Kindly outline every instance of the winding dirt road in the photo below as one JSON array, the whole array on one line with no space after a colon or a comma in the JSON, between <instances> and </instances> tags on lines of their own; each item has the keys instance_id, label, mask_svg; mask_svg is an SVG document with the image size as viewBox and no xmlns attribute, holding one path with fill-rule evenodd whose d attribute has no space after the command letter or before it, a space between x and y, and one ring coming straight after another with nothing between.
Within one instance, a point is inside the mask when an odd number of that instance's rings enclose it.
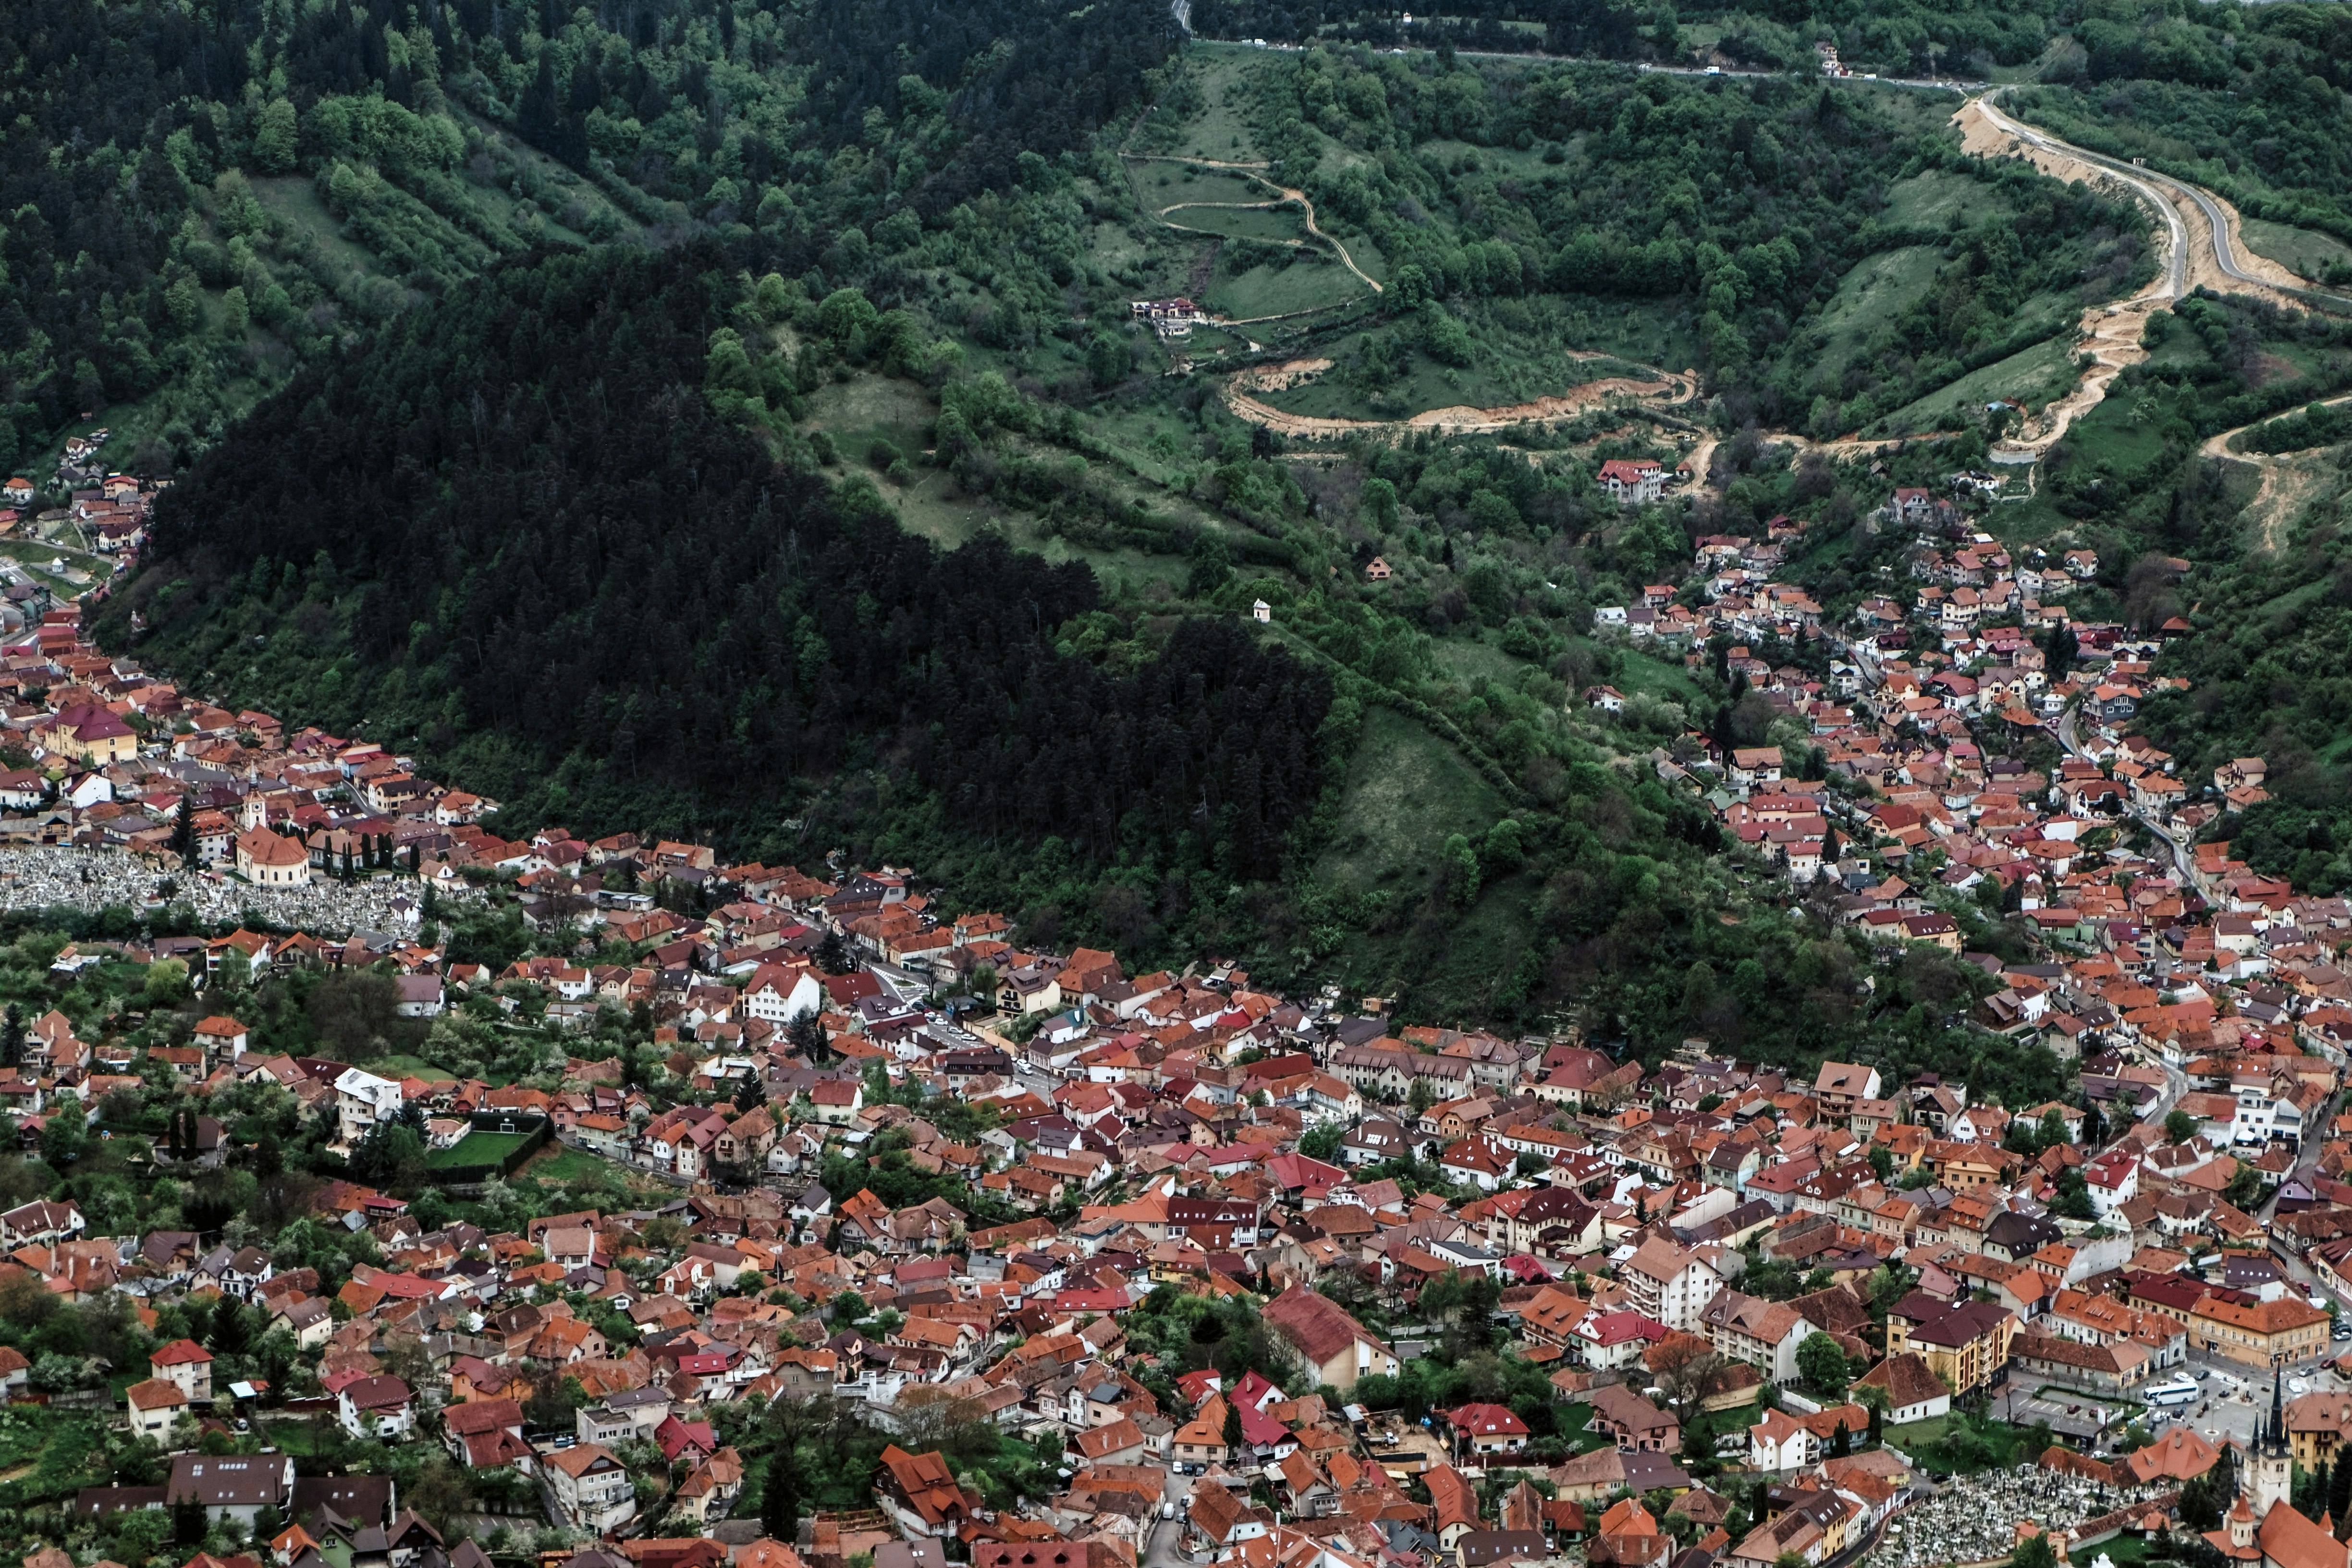
<instances>
[{"instance_id":1,"label":"winding dirt road","mask_svg":"<svg viewBox=\"0 0 2352 1568\"><path fill-rule=\"evenodd\" d=\"M2015 464L2035 461L2055 445L2074 422L2103 401L2109 386L2128 366L2147 357L2141 342L2152 312L2174 303L2189 290L2192 246L2181 211L2161 188L2136 173L2122 173L2003 113L1988 95L1969 100L1953 117L1966 152L1980 157L2022 156L2047 175L2068 182L2119 186L2149 208L2166 226L2166 260L2154 282L2129 300L2086 308L2078 324L2075 353L2092 356L2072 391L2050 403L2012 437L1996 444L1991 455L1995 462Z\"/></svg>"},{"instance_id":2,"label":"winding dirt road","mask_svg":"<svg viewBox=\"0 0 2352 1568\"><path fill-rule=\"evenodd\" d=\"M2074 353L2089 357L2074 386L1992 450L1996 462L2031 464L2048 452L2077 420L2098 405L2124 370L2147 357L2141 344L2149 316L2200 288L2269 298L2286 304L2352 306L2245 247L2236 209L2221 198L2188 183L2079 147L2002 110L1997 88L1968 100L1953 116L1966 152L1979 157L2022 157L2053 178L2117 187L2142 204L2163 222L2164 262L2155 281L2127 300L2089 306L2079 320ZM1698 372L1653 371L1649 380L1621 376L1595 380L1531 402L1495 407L1448 406L1394 421L1297 415L1276 407L1255 395L1296 385L1330 369L1328 359L1301 359L1240 372L1227 380L1223 398L1236 416L1283 434L1310 438L1368 435L1391 441L1421 430L1453 436L1492 434L1574 416L1597 405L1629 401L1658 409L1687 405L1702 385ZM1358 267L1342 244L1320 229L1305 192L1276 185L1263 174L1267 163L1123 153L1129 161L1175 163L1236 173L1278 194L1280 200L1259 203L1175 203L1153 211L1156 221L1184 232L1209 233L1171 221L1169 215L1188 206L1268 208L1297 204L1308 230L1376 293L1382 288ZM1768 432L1765 440L1841 458L1866 456L1913 440L1932 440L1955 432L1816 442L1785 432ZM2256 463L2265 470L2263 500L2273 497L2278 463L2272 459L2226 450L2234 430L2206 442L2207 455ZM2263 533L2273 537L2284 514L2273 507ZM1696 453L1703 461L1715 447L1710 438Z\"/></svg>"},{"instance_id":3,"label":"winding dirt road","mask_svg":"<svg viewBox=\"0 0 2352 1568\"><path fill-rule=\"evenodd\" d=\"M1375 294L1384 293L1384 287L1359 267L1341 242L1319 227L1312 203L1303 190L1277 185L1261 172L1271 166L1264 162L1223 161L1165 155L1120 153L1129 163L1171 163L1230 171L1279 194L1280 200L1259 203L1177 203L1154 210L1154 219L1173 230L1230 237L1169 221L1165 214L1186 207L1263 210L1293 204L1300 208L1307 234L1329 247L1343 265ZM1289 240L1263 241L1306 249L1304 242ZM1276 317L1240 320L1231 324L1244 324L1247 320L1272 320Z\"/></svg>"},{"instance_id":4,"label":"winding dirt road","mask_svg":"<svg viewBox=\"0 0 2352 1568\"><path fill-rule=\"evenodd\" d=\"M1491 407L1455 405L1427 410L1401 420L1372 420L1298 415L1273 406L1253 394L1284 390L1316 379L1333 365L1329 359L1309 358L1242 370L1228 379L1223 392L1228 407L1239 417L1286 436L1328 438L1362 435L1391 441L1422 430L1445 436L1494 434L1519 426L1570 417L1590 407L1628 399L1662 409L1689 403L1699 384L1697 372L1655 372L1655 379L1601 378L1531 402ZM1601 358L1597 353L1574 353L1570 359Z\"/></svg>"},{"instance_id":5,"label":"winding dirt road","mask_svg":"<svg viewBox=\"0 0 2352 1568\"><path fill-rule=\"evenodd\" d=\"M2200 445L2200 456L2252 467L2259 474L2259 487L2242 514L2252 522L2259 548L2274 551L2284 544L2287 524L2326 475L2313 460L2313 449L2276 453L2241 452L2231 449L2231 442L2266 423L2303 411L2297 407L2211 437ZM2302 406L2340 407L2352 403L2352 393Z\"/></svg>"}]
</instances>

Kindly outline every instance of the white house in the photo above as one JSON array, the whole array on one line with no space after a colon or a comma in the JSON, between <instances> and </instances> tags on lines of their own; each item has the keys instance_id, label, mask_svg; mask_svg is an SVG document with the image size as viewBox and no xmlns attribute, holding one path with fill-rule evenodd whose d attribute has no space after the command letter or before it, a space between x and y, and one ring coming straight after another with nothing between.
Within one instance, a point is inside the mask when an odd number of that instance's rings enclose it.
<instances>
[{"instance_id":1,"label":"white house","mask_svg":"<svg viewBox=\"0 0 2352 1568\"><path fill-rule=\"evenodd\" d=\"M1885 1421L1890 1425L1899 1425L1948 1415L1951 1405L1950 1392L1920 1355L1906 1351L1887 1358L1859 1381L1861 1385L1880 1388L1888 1397Z\"/></svg>"},{"instance_id":2,"label":"white house","mask_svg":"<svg viewBox=\"0 0 2352 1568\"><path fill-rule=\"evenodd\" d=\"M1769 1410L1748 1431L1750 1445L1748 1464L1751 1470L1769 1474L1800 1468L1819 1462L1822 1449L1821 1439L1803 1426L1779 1410Z\"/></svg>"},{"instance_id":3,"label":"white house","mask_svg":"<svg viewBox=\"0 0 2352 1568\"><path fill-rule=\"evenodd\" d=\"M357 1144L378 1123L394 1119L404 1103L400 1084L354 1068L349 1068L335 1079L341 1139L348 1144Z\"/></svg>"},{"instance_id":4,"label":"white house","mask_svg":"<svg viewBox=\"0 0 2352 1568\"><path fill-rule=\"evenodd\" d=\"M2101 1155L2085 1165L2084 1173L2089 1196L2095 1212L2103 1217L2134 1200L2137 1196L2140 1160L2136 1151L2117 1148Z\"/></svg>"},{"instance_id":5,"label":"white house","mask_svg":"<svg viewBox=\"0 0 2352 1568\"><path fill-rule=\"evenodd\" d=\"M751 1018L781 1026L803 1014L820 1012L824 999L821 986L809 968L763 963L753 973L742 994L743 1011Z\"/></svg>"},{"instance_id":6,"label":"white house","mask_svg":"<svg viewBox=\"0 0 2352 1568\"><path fill-rule=\"evenodd\" d=\"M1670 1240L1654 1237L1642 1245L1618 1270L1636 1309L1672 1330L1705 1336L1706 1331L1702 1315L1722 1288L1722 1277L1695 1250L1679 1247Z\"/></svg>"},{"instance_id":7,"label":"white house","mask_svg":"<svg viewBox=\"0 0 2352 1568\"><path fill-rule=\"evenodd\" d=\"M621 1526L635 1517L635 1507L631 1476L611 1451L595 1443L580 1443L547 1455L544 1469L562 1513L577 1528L600 1534Z\"/></svg>"},{"instance_id":8,"label":"white house","mask_svg":"<svg viewBox=\"0 0 2352 1568\"><path fill-rule=\"evenodd\" d=\"M395 1376L362 1376L343 1384L337 1393L339 1421L354 1437L389 1440L403 1436L415 1429L415 1420L413 1394L407 1384Z\"/></svg>"}]
</instances>

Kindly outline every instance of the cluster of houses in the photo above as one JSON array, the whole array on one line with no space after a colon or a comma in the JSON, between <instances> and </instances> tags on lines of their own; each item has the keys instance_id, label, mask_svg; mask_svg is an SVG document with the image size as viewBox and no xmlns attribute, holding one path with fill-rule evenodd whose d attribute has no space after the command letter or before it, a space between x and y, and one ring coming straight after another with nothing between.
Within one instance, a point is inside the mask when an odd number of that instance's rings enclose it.
<instances>
[{"instance_id":1,"label":"cluster of houses","mask_svg":"<svg viewBox=\"0 0 2352 1568\"><path fill-rule=\"evenodd\" d=\"M658 1210L545 1215L517 1233L421 1228L396 1196L339 1182L315 1198L322 1218L372 1233L381 1256L329 1294L315 1273L185 1233L95 1238L71 1202L0 1213L11 1260L68 1300L112 1289L150 1303L222 1291L257 1303L306 1351L301 1386L355 1436L436 1440L463 1466L530 1476L555 1521L590 1534L627 1535L657 1498L665 1530L729 1532L746 1465L711 1435L714 1405L784 1398L844 1399L894 1433L940 1401L1025 1436L1061 1435L1071 1472L1062 1489L1010 1512L987 1509L935 1453L887 1450L869 1519L814 1521L795 1559L952 1542L974 1561L1143 1559L1175 1470L1193 1479L1176 1528L1194 1556L1247 1565L1269 1552L1465 1567L1567 1556L1659 1568L1687 1545L1753 1566L1833 1558L1902 1508L1917 1479L1897 1452L1860 1442L1874 1419L1901 1427L2011 1382L2126 1398L2195 1361L2309 1370L2336 1351L2328 1319L2263 1243L2340 1260L2315 1217L2352 1214L2352 1124L2303 1123L2334 1064L2234 1036L2178 1069L2111 1053L2083 1063L2088 1103L1999 1110L1935 1075L1891 1085L1868 1065L1829 1062L1807 1078L1714 1058L1696 1046L1653 1072L1580 1044L1421 1028L1278 1000L1234 973L1123 979L1114 954L1006 951L1004 1012L1043 995L1029 1038L841 997L827 984L897 974L883 960L814 982L827 1060L729 1018L669 1028L688 1088L663 1109L595 1063L572 1062L559 1093L384 1079L254 1053L235 1019L206 1020L204 1085L259 1070L348 1118L347 1136L420 1096L440 1123L483 1110L546 1115L623 1161L667 1143L682 1194ZM1475 1273L1494 1280L1497 1315L1590 1437L1542 1456L1525 1406L1472 1402L1416 1426L1352 1399L1367 1377L1391 1378L1428 1345L1391 1340L1341 1301L1375 1301L1407 1321L1423 1289ZM81 1511L165 1505L195 1486L202 1432L228 1415L203 1346L164 1343L123 1397L131 1426L175 1452L164 1487L92 1489ZM1257 1300L1278 1360L1238 1377L1171 1371L1123 1330L1160 1288ZM896 1210L866 1189L838 1198L805 1173L829 1152L867 1147L887 1131L917 1170L961 1175L982 1217L940 1196ZM2103 1462L2117 1486L2175 1487L2217 1461L2215 1445L2179 1426L2152 1447ZM1772 1510L1731 1534L1731 1502L1687 1471L1693 1421L1733 1470L1769 1477ZM875 1073L993 1112L965 1143L907 1104L866 1098ZM2323 1457L2352 1429L2352 1402L2315 1394L2288 1406L2281 1438ZM2271 1235L2226 1194L2284 1172L2302 1148L2322 1149L2320 1173L2282 1188ZM411 1531L390 1500L305 1523L294 1556L347 1525ZM885 931L826 915L853 877L799 912L871 952ZM1824 1335L1860 1377L1820 1388L1801 1351ZM300 1519L267 1455L239 1485ZM564 1426L541 1426L548 1389L574 1383L585 1398ZM1482 1507L1480 1480L1500 1468L1549 1481L1508 1486ZM2053 1122L2063 1136L2025 1153L2014 1133ZM724 1193L709 1177L725 1163L754 1173Z\"/></svg>"},{"instance_id":2,"label":"cluster of houses","mask_svg":"<svg viewBox=\"0 0 2352 1568\"><path fill-rule=\"evenodd\" d=\"M2326 1118L2351 1015L2249 980L2235 992L2106 948L2004 973L2010 1004L2080 1050L2081 1099L2011 1110L1978 1103L1957 1078L1888 1083L1869 1065L1829 1062L1805 1077L1714 1058L1697 1042L1654 1071L1582 1043L1416 1026L1261 990L1230 966L1129 976L1115 952L1026 949L1001 915L940 916L898 869L812 878L659 847L725 897L705 916L597 907L638 960L593 970L540 957L499 973L450 968L429 948L240 934L194 942L190 964L363 962L554 1009L647 1005L667 1064L658 1090L624 1082L617 1061L568 1060L555 1090L381 1076L341 1063L266 1055L235 1017L208 1017L166 1064L199 1092L263 1075L338 1120L347 1146L414 1104L440 1144L492 1118L547 1119L567 1142L668 1180L680 1195L659 1210L543 1215L515 1235L419 1227L395 1195L336 1183L317 1196L322 1216L373 1234L382 1258L327 1293L315 1274L193 1234L94 1238L70 1202L0 1213L11 1260L68 1300L114 1289L150 1301L217 1290L260 1303L314 1360L300 1381L354 1435L439 1440L464 1465L524 1473L567 1527L626 1536L653 1505L670 1529L732 1530L745 1462L709 1436L714 1405L788 1397L845 1400L891 1431L940 1399L1026 1436L1060 1432L1073 1470L1065 1489L1013 1512L986 1510L935 1454L892 1448L877 1480L877 1513L772 1547L822 1558L954 1538L974 1561L1142 1559L1171 1470L1196 1472L1176 1527L1194 1554L1244 1564L1273 1552L1474 1568L1516 1557L1657 1565L1692 1537L1714 1558L1823 1563L1902 1508L1915 1477L1887 1448L1847 1452L1874 1417L1901 1426L2012 1382L2126 1398L2196 1361L2313 1368L2341 1346L2289 1258L2334 1286L2352 1242L2352 1121ZM1429 1347L1390 1339L1341 1302L1374 1300L1405 1321L1424 1288L1486 1274L1518 1349L1591 1436L1542 1456L1526 1411L1475 1402L1413 1426L1349 1399ZM1206 1371L1174 1378L1121 1327L1160 1288L1258 1300L1282 1363L1233 1382ZM127 1420L176 1451L168 1498L220 1405L202 1347L170 1343L124 1395ZM50 1014L30 1029L23 1111L37 1120L147 1066ZM829 1155L879 1146L972 1195L906 1205L817 1184ZM1732 1536L1729 1501L1682 1468L1698 1420L1724 1462L1773 1479L1774 1510ZM2118 1484L2176 1485L2219 1449L2180 1427L2115 1463ZM2352 1427L2352 1404L2294 1403L2292 1441L2331 1445ZM1823 1335L1863 1373L1848 1389L1813 1386L1800 1352ZM565 1427L535 1425L543 1387L574 1379L588 1399ZM1482 1508L1479 1479L1497 1468L1541 1471L1551 1494L1516 1485ZM171 1159L219 1160L222 1128L203 1117ZM163 1506L140 1489L100 1489L87 1508ZM940 1096L984 1112L951 1136ZM1693 1527L1651 1511L1663 1491Z\"/></svg>"}]
</instances>

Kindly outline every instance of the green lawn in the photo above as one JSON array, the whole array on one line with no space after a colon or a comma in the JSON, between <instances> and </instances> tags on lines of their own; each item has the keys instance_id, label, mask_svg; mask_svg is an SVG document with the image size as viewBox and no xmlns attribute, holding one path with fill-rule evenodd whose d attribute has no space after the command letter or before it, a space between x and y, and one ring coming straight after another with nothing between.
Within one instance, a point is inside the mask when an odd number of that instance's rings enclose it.
<instances>
[{"instance_id":1,"label":"green lawn","mask_svg":"<svg viewBox=\"0 0 2352 1568\"><path fill-rule=\"evenodd\" d=\"M2330 235L2268 220L2243 218L2241 230L2248 247L2255 252L2290 268L2308 280L2322 281L2331 266L2352 265L2352 247Z\"/></svg>"},{"instance_id":2,"label":"green lawn","mask_svg":"<svg viewBox=\"0 0 2352 1568\"><path fill-rule=\"evenodd\" d=\"M1623 667L1616 677L1599 679L1598 682L1612 685L1627 695L1648 695L1687 705L1696 702L1702 694L1696 681L1676 658L1656 658L1630 648L1623 650ZM1570 640L1588 647L1598 647L1591 638L1578 637Z\"/></svg>"},{"instance_id":3,"label":"green lawn","mask_svg":"<svg viewBox=\"0 0 2352 1568\"><path fill-rule=\"evenodd\" d=\"M530 1134L490 1132L478 1130L469 1131L454 1145L429 1152L425 1163L429 1170L493 1165L504 1160L529 1139Z\"/></svg>"},{"instance_id":4,"label":"green lawn","mask_svg":"<svg viewBox=\"0 0 2352 1568\"><path fill-rule=\"evenodd\" d=\"M2119 1568L2137 1568L2137 1564L2150 1561L2150 1537L2120 1535L2114 1539L2101 1543L2087 1553L2095 1561L2100 1554L2107 1557Z\"/></svg>"},{"instance_id":5,"label":"green lawn","mask_svg":"<svg viewBox=\"0 0 2352 1568\"><path fill-rule=\"evenodd\" d=\"M1580 1402L1568 1405L1559 1417L1559 1430L1578 1453L1588 1453L1611 1445L1611 1439L1590 1430L1589 1424L1593 1412L1591 1405Z\"/></svg>"},{"instance_id":6,"label":"green lawn","mask_svg":"<svg viewBox=\"0 0 2352 1568\"><path fill-rule=\"evenodd\" d=\"M1294 205L1270 208L1192 205L1180 205L1160 215L1162 222L1184 229L1232 237L1275 241L1305 241L1307 237L1301 212Z\"/></svg>"},{"instance_id":7,"label":"green lawn","mask_svg":"<svg viewBox=\"0 0 2352 1568\"><path fill-rule=\"evenodd\" d=\"M1155 162L1136 163L1137 178L1145 202L1153 208L1185 203L1253 203L1272 199L1276 194L1269 186L1242 174L1174 163Z\"/></svg>"},{"instance_id":8,"label":"green lawn","mask_svg":"<svg viewBox=\"0 0 2352 1568\"><path fill-rule=\"evenodd\" d=\"M617 1172L625 1172L625 1167L591 1153L559 1143L551 1143L516 1173L517 1178L526 1177L553 1185L568 1185L596 1182Z\"/></svg>"},{"instance_id":9,"label":"green lawn","mask_svg":"<svg viewBox=\"0 0 2352 1568\"><path fill-rule=\"evenodd\" d=\"M1958 378L1874 422L1892 433L1921 433L1980 422L1984 405L1997 398L2008 398L2030 405L2043 404L2065 391L2074 379L2073 337L2067 334L2053 337Z\"/></svg>"},{"instance_id":10,"label":"green lawn","mask_svg":"<svg viewBox=\"0 0 2352 1568\"><path fill-rule=\"evenodd\" d=\"M1885 1427L1883 1434L1884 1442L1911 1456L1916 1464L1932 1469L1968 1473L2007 1468L2036 1457L2023 1452L2032 1435L2027 1430L1958 1413L1920 1422Z\"/></svg>"},{"instance_id":11,"label":"green lawn","mask_svg":"<svg viewBox=\"0 0 2352 1568\"><path fill-rule=\"evenodd\" d=\"M1305 258L1313 252L1286 267L1255 266L1237 275L1226 275L1222 267L1207 290L1206 304L1234 319L1244 321L1335 307L1370 292L1362 281L1335 260L1317 261Z\"/></svg>"}]
</instances>

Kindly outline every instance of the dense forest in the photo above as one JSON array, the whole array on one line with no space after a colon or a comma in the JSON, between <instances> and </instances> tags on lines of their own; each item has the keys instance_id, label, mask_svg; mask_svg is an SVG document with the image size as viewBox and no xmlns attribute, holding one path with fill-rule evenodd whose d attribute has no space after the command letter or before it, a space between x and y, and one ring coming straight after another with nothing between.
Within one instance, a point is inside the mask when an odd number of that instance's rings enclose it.
<instances>
[{"instance_id":1,"label":"dense forest","mask_svg":"<svg viewBox=\"0 0 2352 1568\"><path fill-rule=\"evenodd\" d=\"M1058 632L1098 609L1097 584L1084 565L1048 566L986 536L948 555L898 529L866 485L834 491L774 461L751 430L720 415L702 387L769 383L790 373L767 353L760 300L790 294L772 276L756 293L704 245L645 257L555 259L504 269L436 311L404 318L367 348L304 375L247 418L163 503L153 566L107 613L114 632L143 611L154 656L293 711L415 742L520 813L717 835L740 853L793 853L802 843L764 828L808 782L853 767L911 779L971 838L1012 847L1059 837L1089 863L1187 840L1185 858L1244 880L1274 875L1289 826L1316 799L1328 681L1256 645L1232 622L1178 624L1131 672L1114 673L1056 648Z\"/></svg>"},{"instance_id":2,"label":"dense forest","mask_svg":"<svg viewBox=\"0 0 2352 1568\"><path fill-rule=\"evenodd\" d=\"M1074 12L1034 0L958 9L947 28L930 6L827 4L786 32L784 8L764 0L633 5L604 21L555 5L334 3L291 8L243 0L199 7L67 0L0 16L0 113L13 127L1 150L0 468L28 466L77 423L136 405L143 470L186 463L236 410L371 322L436 298L505 257L543 245L707 231L732 237L753 261L797 275L825 252L904 249L920 223L1074 148L1137 93L1177 42L1175 24L1155 0L1111 0ZM501 140L504 126L548 156L534 161Z\"/></svg>"}]
</instances>

